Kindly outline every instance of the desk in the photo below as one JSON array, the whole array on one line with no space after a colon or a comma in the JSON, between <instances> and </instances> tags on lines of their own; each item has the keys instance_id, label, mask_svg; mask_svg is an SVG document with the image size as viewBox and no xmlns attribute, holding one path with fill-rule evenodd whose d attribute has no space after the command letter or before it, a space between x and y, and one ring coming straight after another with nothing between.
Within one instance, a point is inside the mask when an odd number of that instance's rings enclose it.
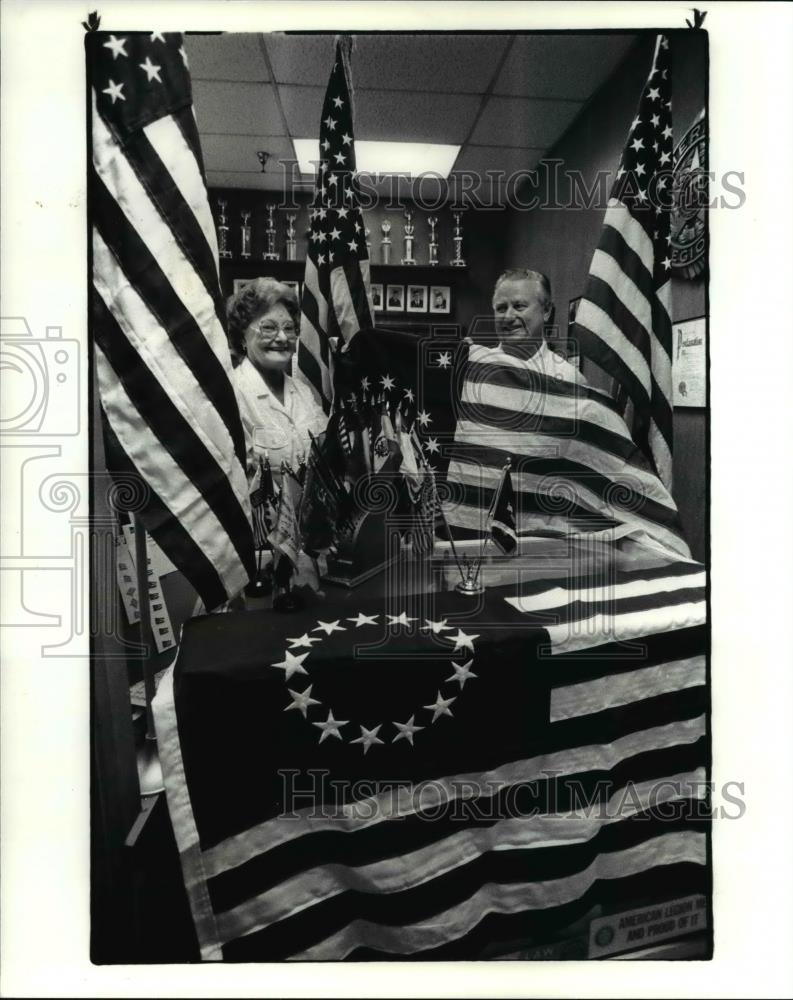
<instances>
[{"instance_id":1,"label":"desk","mask_svg":"<svg viewBox=\"0 0 793 1000\"><path fill-rule=\"evenodd\" d=\"M454 571L443 551L430 567L404 566L356 591L328 587L305 610L288 617L266 611L207 616L186 623L174 671L165 675L155 700L155 716L171 816L203 959L234 961L477 957L495 941L550 942L600 913L706 891L708 818L702 805L708 758L704 568L676 561L624 539L616 545L538 540L513 561L492 559L482 573L489 591L477 601L448 592Z\"/></svg>"}]
</instances>

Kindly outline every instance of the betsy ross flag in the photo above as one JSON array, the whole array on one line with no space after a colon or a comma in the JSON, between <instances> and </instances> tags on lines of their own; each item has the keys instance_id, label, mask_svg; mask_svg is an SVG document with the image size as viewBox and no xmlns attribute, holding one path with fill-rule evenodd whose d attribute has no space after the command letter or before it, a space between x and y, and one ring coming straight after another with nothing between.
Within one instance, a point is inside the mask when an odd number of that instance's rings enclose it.
<instances>
[{"instance_id":1,"label":"betsy ross flag","mask_svg":"<svg viewBox=\"0 0 793 1000\"><path fill-rule=\"evenodd\" d=\"M671 489L673 430L672 414L671 251L670 219L673 155L671 99L671 64L668 37L658 35L652 68L630 129L608 205L600 242L592 259L586 288L577 310L574 333L581 351L615 379L620 403L632 409L631 428L633 439L651 462L665 486Z\"/></svg>"},{"instance_id":2,"label":"betsy ross flag","mask_svg":"<svg viewBox=\"0 0 793 1000\"><path fill-rule=\"evenodd\" d=\"M246 961L301 960L472 959L499 942L539 943L641 900L648 903L708 891L708 752L704 568L647 551L605 573L568 543L545 554L565 552L564 574L553 576L547 568L523 584L489 589L475 612L452 592L394 606L384 615L383 600L334 598L273 623L264 649L260 613L194 617L185 627L175 667L162 678L153 706L168 802L202 957L207 960Z\"/></svg>"},{"instance_id":3,"label":"betsy ross flag","mask_svg":"<svg viewBox=\"0 0 793 1000\"><path fill-rule=\"evenodd\" d=\"M373 326L369 287L370 279L364 220L356 192L354 135L350 89L348 48L343 39L337 43L335 61L330 77L323 105L319 139L319 162L312 209L301 306L302 312L297 364L299 373L311 387L325 412L329 412L333 397L333 362L330 338L338 337L346 344L359 329Z\"/></svg>"},{"instance_id":4,"label":"betsy ross flag","mask_svg":"<svg viewBox=\"0 0 793 1000\"><path fill-rule=\"evenodd\" d=\"M137 475L145 485L145 506L137 512L145 528L194 587L209 610L239 592L254 572L254 553L245 465L245 441L231 376L231 363L225 329L225 308L219 285L216 237L208 202L183 39L180 34L109 34L102 32L87 35L90 76L92 160L88 177L93 246L92 326L97 380L102 405L106 459L110 472Z\"/></svg>"}]
</instances>

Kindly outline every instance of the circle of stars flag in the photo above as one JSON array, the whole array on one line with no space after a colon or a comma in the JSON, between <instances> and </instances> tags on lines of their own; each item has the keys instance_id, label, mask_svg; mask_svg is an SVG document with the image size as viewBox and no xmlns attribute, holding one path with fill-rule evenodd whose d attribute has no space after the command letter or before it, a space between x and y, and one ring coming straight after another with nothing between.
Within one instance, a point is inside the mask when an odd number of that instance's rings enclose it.
<instances>
[{"instance_id":1,"label":"circle of stars flag","mask_svg":"<svg viewBox=\"0 0 793 1000\"><path fill-rule=\"evenodd\" d=\"M673 431L672 422L671 242L672 156L671 67L668 37L659 34L651 70L629 132L607 208L599 244L594 253L585 290L577 310L574 335L582 352L616 380L619 402L632 408L632 438L651 462L666 488L671 488Z\"/></svg>"},{"instance_id":2,"label":"circle of stars flag","mask_svg":"<svg viewBox=\"0 0 793 1000\"><path fill-rule=\"evenodd\" d=\"M329 412L333 397L332 350L330 339L337 337L347 343L358 330L373 326L370 292L370 274L363 215L358 203L355 174L356 167L347 46L344 40L339 40L322 110L319 138L319 160L309 229L303 292L301 299L301 327L297 361L298 372L312 389L325 411Z\"/></svg>"},{"instance_id":3,"label":"circle of stars flag","mask_svg":"<svg viewBox=\"0 0 793 1000\"><path fill-rule=\"evenodd\" d=\"M208 200L182 35L91 32L86 38L90 77L92 159L89 175L89 211L93 243L92 329L97 381L102 407L106 462L112 474L131 475L145 483L147 502L137 513L147 531L195 588L207 609L215 608L239 592L255 572L243 430L231 376L224 301L220 291L216 237Z\"/></svg>"}]
</instances>

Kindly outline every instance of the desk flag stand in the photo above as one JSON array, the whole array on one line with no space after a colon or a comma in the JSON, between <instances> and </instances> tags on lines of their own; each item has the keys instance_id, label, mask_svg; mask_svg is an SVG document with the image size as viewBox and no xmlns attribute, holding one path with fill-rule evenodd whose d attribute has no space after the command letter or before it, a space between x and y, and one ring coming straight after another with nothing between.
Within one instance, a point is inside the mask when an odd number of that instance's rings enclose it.
<instances>
[{"instance_id":1,"label":"desk flag stand","mask_svg":"<svg viewBox=\"0 0 793 1000\"><path fill-rule=\"evenodd\" d=\"M141 797L154 795L164 790L163 776L158 754L152 707L152 703L156 690L154 657L155 646L151 623L148 578L148 555L145 529L139 518L134 516L137 588L139 600L140 626L140 639L143 650L142 656L146 709L146 734L142 745L138 751L136 760L140 787Z\"/></svg>"},{"instance_id":2,"label":"desk flag stand","mask_svg":"<svg viewBox=\"0 0 793 1000\"><path fill-rule=\"evenodd\" d=\"M494 495L489 508L486 521L486 533L476 562L466 557L461 561L458 555L451 532L441 505L439 504L445 527L451 543L452 552L458 567L462 579L455 587L455 591L461 595L470 597L477 596L483 593L485 589L479 579L481 567L485 554L487 544L491 537L493 515L498 507L502 491L511 466L511 458L503 466L501 479L497 490Z\"/></svg>"}]
</instances>

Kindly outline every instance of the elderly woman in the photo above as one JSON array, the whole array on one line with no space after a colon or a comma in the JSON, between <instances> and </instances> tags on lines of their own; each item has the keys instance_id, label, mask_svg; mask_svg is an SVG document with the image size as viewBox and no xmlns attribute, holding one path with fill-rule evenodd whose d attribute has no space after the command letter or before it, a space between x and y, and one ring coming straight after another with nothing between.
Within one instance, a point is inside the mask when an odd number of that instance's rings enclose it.
<instances>
[{"instance_id":1,"label":"elderly woman","mask_svg":"<svg viewBox=\"0 0 793 1000\"><path fill-rule=\"evenodd\" d=\"M268 277L255 280L242 287L228 305L228 330L232 356L242 359L233 372L247 444L249 474L254 473L258 456L267 453L275 475L279 475L282 460L296 467L301 456L307 456L310 446L310 433L316 435L325 429L326 417L307 386L290 376L299 328L299 309L293 288Z\"/></svg>"}]
</instances>

